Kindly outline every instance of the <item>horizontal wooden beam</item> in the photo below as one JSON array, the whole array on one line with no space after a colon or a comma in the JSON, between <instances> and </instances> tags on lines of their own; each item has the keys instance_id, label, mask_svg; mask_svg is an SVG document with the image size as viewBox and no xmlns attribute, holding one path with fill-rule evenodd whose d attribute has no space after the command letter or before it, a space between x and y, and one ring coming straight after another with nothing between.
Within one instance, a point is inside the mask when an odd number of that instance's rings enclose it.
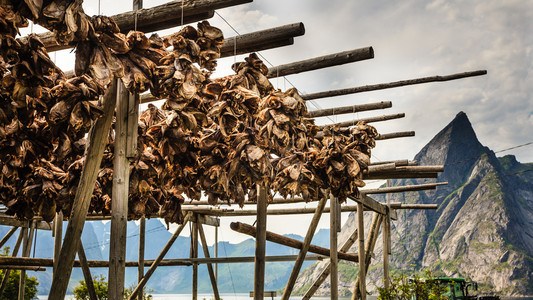
<instances>
[{"instance_id":1,"label":"horizontal wooden beam","mask_svg":"<svg viewBox=\"0 0 533 300\"><path fill-rule=\"evenodd\" d=\"M170 259L163 259L158 266L189 266L195 263L201 264L214 263L222 264L227 263L253 263L255 258L254 256L245 256L241 257L228 257L206 258L192 258ZM0 257L0 268L14 267L12 269L17 269L43 267L53 267L53 259L43 258L19 257ZM286 262L295 261L298 255L280 255L278 256L266 256L266 262ZM99 260L88 260L87 262L89 267L109 267L109 261ZM307 255L305 260L321 260L326 257L322 255ZM138 267L138 261L125 261L126 267ZM149 267L153 264L154 260L145 260L144 267ZM81 267L80 263L77 259L74 264L74 267Z\"/></svg>"},{"instance_id":2,"label":"horizontal wooden beam","mask_svg":"<svg viewBox=\"0 0 533 300\"><path fill-rule=\"evenodd\" d=\"M416 178L438 178L439 173L435 172L380 172L382 173L378 173L368 174L364 179L373 180L397 179Z\"/></svg>"},{"instance_id":3,"label":"horizontal wooden beam","mask_svg":"<svg viewBox=\"0 0 533 300\"><path fill-rule=\"evenodd\" d=\"M406 166L412 163L416 163L417 166L417 161L409 161L408 159L404 159L402 160L382 161L375 162L375 161L370 163L370 165L376 165L393 163L397 166Z\"/></svg>"},{"instance_id":4,"label":"horizontal wooden beam","mask_svg":"<svg viewBox=\"0 0 533 300\"><path fill-rule=\"evenodd\" d=\"M397 203L395 202L390 204L390 207L394 209L421 209L434 210L438 209L438 204L411 204Z\"/></svg>"},{"instance_id":5,"label":"horizontal wooden beam","mask_svg":"<svg viewBox=\"0 0 533 300\"><path fill-rule=\"evenodd\" d=\"M383 134L379 134L376 138L376 140L385 140L397 138L406 137L411 137L415 136L415 132L413 131L405 131L403 132L396 132Z\"/></svg>"},{"instance_id":6,"label":"horizontal wooden beam","mask_svg":"<svg viewBox=\"0 0 533 300\"><path fill-rule=\"evenodd\" d=\"M275 44L281 41L286 42L293 42L288 40L297 36L301 36L305 34L305 28L303 23L299 22L300 23L295 23L272 28L236 36L225 39L223 44L220 49L221 57L228 57L237 54L244 54L272 48L275 46L266 47L270 44Z\"/></svg>"},{"instance_id":7,"label":"horizontal wooden beam","mask_svg":"<svg viewBox=\"0 0 533 300\"><path fill-rule=\"evenodd\" d=\"M441 182L439 183L435 183L423 184L413 185L401 186L389 187L373 189L366 189L360 190L361 193L367 195L374 194L397 193L403 192L414 191L429 190L436 189L437 186L447 185L449 183L445 182Z\"/></svg>"},{"instance_id":8,"label":"horizontal wooden beam","mask_svg":"<svg viewBox=\"0 0 533 300\"><path fill-rule=\"evenodd\" d=\"M392 102L388 101L382 101L380 102L372 103L356 105L347 106L322 109L309 111L308 113L308 117L314 117L312 118L327 116L345 114L353 113L372 110L384 109L392 107Z\"/></svg>"},{"instance_id":9,"label":"horizontal wooden beam","mask_svg":"<svg viewBox=\"0 0 533 300\"><path fill-rule=\"evenodd\" d=\"M367 47L345 51L333 54L318 57L273 67L269 69L268 78L272 78L290 75L324 68L360 61L374 58L374 52L372 47Z\"/></svg>"},{"instance_id":10,"label":"horizontal wooden beam","mask_svg":"<svg viewBox=\"0 0 533 300\"><path fill-rule=\"evenodd\" d=\"M340 126L344 130L348 131L350 126L355 126L358 122L363 121L366 123L371 123L392 120L406 117L405 116L405 113L396 113L398 114L394 114L378 116L368 117L355 119L331 124L332 125ZM322 129L329 125L322 125L321 124L320 129Z\"/></svg>"},{"instance_id":11,"label":"horizontal wooden beam","mask_svg":"<svg viewBox=\"0 0 533 300\"><path fill-rule=\"evenodd\" d=\"M111 16L115 21L123 33L136 29L141 31L148 32L171 28L181 24L183 14L183 24L191 23L210 18L214 15L214 10L252 2L252 0L206 0L184 1L179 0L170 2L157 6L124 13ZM66 45L62 45L58 44L52 31L37 35L41 40L49 52L71 48L74 44Z\"/></svg>"},{"instance_id":12,"label":"horizontal wooden beam","mask_svg":"<svg viewBox=\"0 0 533 300\"><path fill-rule=\"evenodd\" d=\"M6 215L4 214L0 214L0 225L12 226L21 227L25 227L29 228L29 221L22 221L17 219L13 216ZM39 219L36 219L35 223L36 225L35 229L46 230L52 230L52 225Z\"/></svg>"},{"instance_id":13,"label":"horizontal wooden beam","mask_svg":"<svg viewBox=\"0 0 533 300\"><path fill-rule=\"evenodd\" d=\"M477 70L479 71L466 72L448 75L440 76L439 75L435 76L418 78L399 81L387 83L376 84L343 89L326 91L322 92L307 94L301 96L305 100L311 100L358 93L379 90L399 87L411 85L422 84L432 82L440 82L460 79L470 77L484 75L488 74L486 70Z\"/></svg>"},{"instance_id":14,"label":"horizontal wooden beam","mask_svg":"<svg viewBox=\"0 0 533 300\"><path fill-rule=\"evenodd\" d=\"M302 249L304 242L294 239L268 231L266 233L266 240L271 242L280 244L289 247L297 249ZM237 232L245 234L254 237L256 236L257 231L256 227L244 223L238 222L232 222L230 225L231 229ZM311 252L330 257L329 249L310 244L308 251ZM350 253L338 252L338 258L344 260L355 262L359 261L358 260L358 255Z\"/></svg>"}]
</instances>

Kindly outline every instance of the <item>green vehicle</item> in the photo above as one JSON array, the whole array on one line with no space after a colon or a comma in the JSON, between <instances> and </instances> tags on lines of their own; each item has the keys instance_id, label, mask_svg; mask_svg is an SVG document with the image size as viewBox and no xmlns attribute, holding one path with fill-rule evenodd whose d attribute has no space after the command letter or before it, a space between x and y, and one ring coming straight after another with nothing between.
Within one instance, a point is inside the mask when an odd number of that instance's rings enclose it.
<instances>
[{"instance_id":1,"label":"green vehicle","mask_svg":"<svg viewBox=\"0 0 533 300\"><path fill-rule=\"evenodd\" d=\"M446 286L446 291L444 295L450 299L457 300L498 300L501 298L498 296L489 295L485 296L473 295L472 292L477 291L478 287L477 283L461 278L438 277L430 280L439 284L439 286Z\"/></svg>"}]
</instances>

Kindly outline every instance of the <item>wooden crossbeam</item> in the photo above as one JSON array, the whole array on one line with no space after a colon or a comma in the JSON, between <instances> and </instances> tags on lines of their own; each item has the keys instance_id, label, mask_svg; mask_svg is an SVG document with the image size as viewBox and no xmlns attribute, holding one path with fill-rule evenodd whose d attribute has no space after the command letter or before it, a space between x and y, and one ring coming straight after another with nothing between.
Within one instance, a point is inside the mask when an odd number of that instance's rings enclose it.
<instances>
[{"instance_id":1,"label":"wooden crossbeam","mask_svg":"<svg viewBox=\"0 0 533 300\"><path fill-rule=\"evenodd\" d=\"M432 82L440 82L460 79L469 77L485 75L487 74L487 70L477 70L479 71L466 72L448 75L440 76L439 75L435 76L418 78L398 81L394 82L377 84L343 89L327 91L303 95L301 96L305 100L311 100L351 94L372 91L386 89Z\"/></svg>"},{"instance_id":2,"label":"wooden crossbeam","mask_svg":"<svg viewBox=\"0 0 533 300\"><path fill-rule=\"evenodd\" d=\"M392 102L388 101L382 101L380 102L372 103L355 105L340 107L329 108L325 109L313 110L308 112L308 117L314 117L312 118L327 116L353 113L367 111L372 110L383 109L392 107Z\"/></svg>"},{"instance_id":3,"label":"wooden crossbeam","mask_svg":"<svg viewBox=\"0 0 533 300\"><path fill-rule=\"evenodd\" d=\"M339 122L331 124L321 125L319 127L322 131L325 127L329 125L333 125L340 126L342 131L343 130L348 131L350 126L355 126L358 122L363 121L366 123L370 123L379 122L397 119L405 117L405 113L396 113L398 114L393 114L378 116L368 117L355 119L347 121Z\"/></svg>"}]
</instances>

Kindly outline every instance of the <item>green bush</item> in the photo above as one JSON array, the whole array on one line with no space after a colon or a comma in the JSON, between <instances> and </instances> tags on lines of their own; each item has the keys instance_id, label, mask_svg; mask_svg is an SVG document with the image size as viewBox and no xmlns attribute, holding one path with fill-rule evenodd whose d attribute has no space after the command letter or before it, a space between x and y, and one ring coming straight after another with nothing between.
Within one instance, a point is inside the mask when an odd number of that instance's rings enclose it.
<instances>
[{"instance_id":1,"label":"green bush","mask_svg":"<svg viewBox=\"0 0 533 300\"><path fill-rule=\"evenodd\" d=\"M108 283L106 279L103 275L98 275L93 278L93 283L98 300L108 300ZM74 288L73 292L76 300L90 300L87 287L85 280L80 280L79 285ZM128 299L133 291L134 287L130 287L124 290L124 299ZM143 291L143 300L151 300L153 296Z\"/></svg>"},{"instance_id":2,"label":"green bush","mask_svg":"<svg viewBox=\"0 0 533 300\"><path fill-rule=\"evenodd\" d=\"M434 278L429 271L425 271L423 278L418 275L409 276L405 274L392 275L389 288L382 288L378 287L378 300L406 300L419 299L440 300L449 299L445 294L447 291L447 287L439 284L438 282L432 279Z\"/></svg>"},{"instance_id":3,"label":"green bush","mask_svg":"<svg viewBox=\"0 0 533 300\"><path fill-rule=\"evenodd\" d=\"M20 271L16 270L10 270L8 280L4 290L1 296L0 295L0 300L8 300L17 299L18 295L20 275ZM25 286L24 299L28 300L36 298L38 282L36 278L25 275ZM4 247L2 252L0 255L5 256L9 256L9 247ZM0 270L0 276L3 280L5 274L5 270Z\"/></svg>"}]
</instances>

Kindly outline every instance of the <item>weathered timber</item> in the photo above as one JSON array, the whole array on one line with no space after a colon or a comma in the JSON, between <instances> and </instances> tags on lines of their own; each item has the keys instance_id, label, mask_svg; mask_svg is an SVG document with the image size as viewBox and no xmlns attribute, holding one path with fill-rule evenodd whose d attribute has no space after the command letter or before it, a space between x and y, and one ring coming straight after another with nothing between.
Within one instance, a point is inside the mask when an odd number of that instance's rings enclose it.
<instances>
[{"instance_id":1,"label":"weathered timber","mask_svg":"<svg viewBox=\"0 0 533 300\"><path fill-rule=\"evenodd\" d=\"M302 249L303 243L300 241L277 234L267 231L266 232L266 240L283 245L297 249ZM238 222L232 222L230 226L232 230L251 236L255 236L257 231L255 227L250 225ZM310 244L308 251L317 254L324 255L329 257L329 249ZM355 262L359 261L358 260L358 256L354 254L349 253L345 253L339 252L338 255L339 259Z\"/></svg>"},{"instance_id":2,"label":"weathered timber","mask_svg":"<svg viewBox=\"0 0 533 300\"><path fill-rule=\"evenodd\" d=\"M142 216L140 220L139 233L139 239L138 260L139 263L138 268L138 283L141 281L144 276L145 251L145 246L146 224L146 220L145 216ZM143 300L143 293L139 293L138 298L138 300Z\"/></svg>"},{"instance_id":3,"label":"weathered timber","mask_svg":"<svg viewBox=\"0 0 533 300\"><path fill-rule=\"evenodd\" d=\"M21 229L13 250L12 255L10 258L14 258L17 256L18 252L23 240L24 235L23 234L23 229ZM4 275L2 281L0 285L0 296L2 296L4 290L7 285L9 277L11 270L7 269L3 271ZM12 265L10 264L5 264L8 265ZM2 257L4 256L0 256L0 258Z\"/></svg>"},{"instance_id":4,"label":"weathered timber","mask_svg":"<svg viewBox=\"0 0 533 300\"><path fill-rule=\"evenodd\" d=\"M116 101L117 86L114 80L104 96L103 107L104 114L101 118L97 119L91 128L88 141L85 164L82 171L79 185L76 192L72 211L67 228L63 245L60 252L61 259L57 265L57 270L54 274L49 295L49 299L63 299L65 296L75 257L88 210L97 175L99 171L103 153L107 141Z\"/></svg>"},{"instance_id":5,"label":"weathered timber","mask_svg":"<svg viewBox=\"0 0 533 300\"><path fill-rule=\"evenodd\" d=\"M306 300L310 299L330 274L331 270L331 263L327 263L321 273L305 294L301 300ZM348 252L351 247L357 239L358 233L357 227L344 243L339 251L342 252Z\"/></svg>"},{"instance_id":6,"label":"weathered timber","mask_svg":"<svg viewBox=\"0 0 533 300\"><path fill-rule=\"evenodd\" d=\"M219 227L220 225L220 220L216 218L199 214L197 214L197 220L200 224L204 224L210 226Z\"/></svg>"},{"instance_id":7,"label":"weathered timber","mask_svg":"<svg viewBox=\"0 0 533 300\"><path fill-rule=\"evenodd\" d=\"M383 109L392 107L392 102L388 101L382 101L380 102L372 103L356 105L347 106L322 109L309 111L308 113L308 117L314 117L312 118L327 116L345 114L353 113L372 110Z\"/></svg>"},{"instance_id":8,"label":"weathered timber","mask_svg":"<svg viewBox=\"0 0 533 300\"><path fill-rule=\"evenodd\" d=\"M329 67L370 59L374 58L374 52L372 47L366 47L357 49L345 51L333 54L318 57L300 61L282 65L270 68L267 77L271 78L285 76Z\"/></svg>"},{"instance_id":9,"label":"weathered timber","mask_svg":"<svg viewBox=\"0 0 533 300\"><path fill-rule=\"evenodd\" d=\"M415 178L438 178L438 172L413 172L399 171L396 171L392 172L378 172L370 174L368 174L363 178L366 180L389 179Z\"/></svg>"},{"instance_id":10,"label":"weathered timber","mask_svg":"<svg viewBox=\"0 0 533 300\"><path fill-rule=\"evenodd\" d=\"M80 241L78 249L78 254L79 260L82 270L90 300L98 300L95 289L92 276L91 277L90 269L88 265L87 260L82 242Z\"/></svg>"},{"instance_id":11,"label":"weathered timber","mask_svg":"<svg viewBox=\"0 0 533 300\"><path fill-rule=\"evenodd\" d=\"M404 86L420 84L432 82L440 82L460 79L470 77L484 75L488 74L486 70L479 70L477 71L467 72L448 75L440 76L435 76L418 78L414 79L404 80L394 82L377 84L343 89L327 91L303 95L301 96L305 100L311 100L357 93L392 88L400 87Z\"/></svg>"},{"instance_id":12,"label":"weathered timber","mask_svg":"<svg viewBox=\"0 0 533 300\"><path fill-rule=\"evenodd\" d=\"M408 159L404 159L402 160L385 161L371 162L370 165L375 165L386 164L393 163L397 166L406 166L410 164L408 163L415 162L417 161L409 161Z\"/></svg>"},{"instance_id":13,"label":"weathered timber","mask_svg":"<svg viewBox=\"0 0 533 300\"><path fill-rule=\"evenodd\" d=\"M364 169L364 173L369 174L377 172L385 171L389 171L397 169L395 163L388 163L390 164L371 165L365 170Z\"/></svg>"},{"instance_id":14,"label":"weathered timber","mask_svg":"<svg viewBox=\"0 0 533 300\"><path fill-rule=\"evenodd\" d=\"M430 209L434 210L438 209L438 204L413 204L395 203L391 203L390 206L393 209Z\"/></svg>"},{"instance_id":15,"label":"weathered timber","mask_svg":"<svg viewBox=\"0 0 533 300\"><path fill-rule=\"evenodd\" d=\"M235 54L242 54L259 51L258 47L262 48L261 50L269 49L264 47L268 44L286 40L297 36L301 36L305 34L305 28L303 23L299 22L300 23L295 23L272 28L232 37L226 38L220 49L221 57L227 57L232 56Z\"/></svg>"},{"instance_id":16,"label":"weathered timber","mask_svg":"<svg viewBox=\"0 0 533 300\"><path fill-rule=\"evenodd\" d=\"M17 226L13 226L6 234L2 239L0 242L0 248L4 247L3 246L17 230L18 228Z\"/></svg>"},{"instance_id":17,"label":"weathered timber","mask_svg":"<svg viewBox=\"0 0 533 300\"><path fill-rule=\"evenodd\" d=\"M376 138L376 140L384 140L397 138L406 137L410 137L415 136L415 132L413 131L406 131L404 132L396 132L384 134L379 134Z\"/></svg>"},{"instance_id":18,"label":"weathered timber","mask_svg":"<svg viewBox=\"0 0 533 300\"><path fill-rule=\"evenodd\" d=\"M190 242L191 240L190 254L190 258L193 259L198 258L198 224L196 218L196 214L193 214L191 221L192 225ZM193 261L192 268L192 300L198 300L198 263Z\"/></svg>"},{"instance_id":19,"label":"weathered timber","mask_svg":"<svg viewBox=\"0 0 533 300\"><path fill-rule=\"evenodd\" d=\"M124 13L112 16L122 32L126 33L135 29L146 32L155 31L174 27L181 24L181 17L183 12L183 23L190 23L200 21L204 19L212 17L214 13L213 10L242 4L252 2L252 0L198 0L194 1L173 1L157 6ZM71 45L59 45L50 31L46 33L38 35L41 40L49 52L65 49L72 47Z\"/></svg>"},{"instance_id":20,"label":"weathered timber","mask_svg":"<svg viewBox=\"0 0 533 300\"><path fill-rule=\"evenodd\" d=\"M365 260L366 258L365 267L365 271L364 269L365 277L368 272L369 267L379 232L383 217L381 214L374 213L369 231L368 231L365 248ZM360 287L359 283L360 279L358 275L354 288L354 292L352 294L352 300L358 299L356 298L360 293Z\"/></svg>"},{"instance_id":21,"label":"weathered timber","mask_svg":"<svg viewBox=\"0 0 533 300\"><path fill-rule=\"evenodd\" d=\"M390 241L391 235L390 220L390 216L388 210L387 212L384 216L383 221L383 228L382 232L383 246L383 259L384 281L384 288L388 288L390 284L390 279L389 274L390 276L389 263L389 250L388 252Z\"/></svg>"},{"instance_id":22,"label":"weathered timber","mask_svg":"<svg viewBox=\"0 0 533 300\"><path fill-rule=\"evenodd\" d=\"M386 206L371 198L365 195L360 195L360 197L358 198L351 196L347 197L352 200L353 200L358 203L362 203L365 210L367 209L381 214L385 214L386 212Z\"/></svg>"},{"instance_id":23,"label":"weathered timber","mask_svg":"<svg viewBox=\"0 0 533 300\"><path fill-rule=\"evenodd\" d=\"M342 131L343 130L348 131L350 126L354 126L359 122L371 123L384 121L397 119L405 117L405 113L396 113L398 114L394 114L378 116L368 117L355 119L347 121L339 122L331 124L332 125L340 126ZM319 128L322 129L329 125L330 124L326 125L320 125Z\"/></svg>"},{"instance_id":24,"label":"weathered timber","mask_svg":"<svg viewBox=\"0 0 533 300\"><path fill-rule=\"evenodd\" d=\"M327 201L327 197L323 197L320 201L316 209L310 224L303 242L302 247L299 253L296 261L291 272L289 279L283 293L282 298L284 300L289 299L300 271L306 255L310 245L311 245L311 241L315 233L323 211Z\"/></svg>"},{"instance_id":25,"label":"weathered timber","mask_svg":"<svg viewBox=\"0 0 533 300\"><path fill-rule=\"evenodd\" d=\"M54 227L53 231L54 237L54 250L53 254L54 264L53 272L55 271L57 266L57 262L59 261L59 257L62 244L63 232L62 227L63 229L63 220L64 216L62 211L56 213L56 215L54 219L53 227Z\"/></svg>"},{"instance_id":26,"label":"weathered timber","mask_svg":"<svg viewBox=\"0 0 533 300\"><path fill-rule=\"evenodd\" d=\"M35 271L46 271L46 268L37 266L26 266L8 265L4 265L3 264L2 269L7 270L18 270Z\"/></svg>"},{"instance_id":27,"label":"weathered timber","mask_svg":"<svg viewBox=\"0 0 533 300\"><path fill-rule=\"evenodd\" d=\"M256 257L252 256L245 256L243 257L229 257L207 258L200 258L192 259L188 258L176 259L164 259L159 263L158 267L173 266L192 266L192 263L204 264L211 263L219 263L223 264L230 263L253 263ZM40 258L0 257L0 268L4 268L4 266L31 267L53 267L53 259ZM268 262L289 262L297 260L297 255L280 255L278 256L266 256L265 260ZM90 268L105 268L109 267L109 261L105 260L88 260L87 263ZM313 254L314 255L307 255L305 259L310 261L317 260L322 260L326 258L326 256ZM139 265L138 261L126 261L126 267L133 267L137 268ZM151 267L155 260L145 260L145 267ZM74 267L81 267L81 264L79 260L75 260Z\"/></svg>"},{"instance_id":28,"label":"weathered timber","mask_svg":"<svg viewBox=\"0 0 533 300\"><path fill-rule=\"evenodd\" d=\"M339 207L338 199L331 193L329 194L331 211L330 209L330 295L332 300L338 300L338 267L337 244L337 222L340 222L337 218L337 211L339 211L338 205ZM360 210L363 214L363 210L362 206L358 206L358 211Z\"/></svg>"},{"instance_id":29,"label":"weathered timber","mask_svg":"<svg viewBox=\"0 0 533 300\"><path fill-rule=\"evenodd\" d=\"M220 296L218 290L216 277L211 263L207 263L206 265L207 265L208 272L210 279L215 300L220 300ZM197 223L200 240L205 258L210 258L210 255L207 242L203 228L203 226L199 223Z\"/></svg>"},{"instance_id":30,"label":"weathered timber","mask_svg":"<svg viewBox=\"0 0 533 300\"><path fill-rule=\"evenodd\" d=\"M395 193L411 191L416 191L425 190L436 189L437 186L446 185L449 183L445 182L440 182L438 183L420 184L416 185L398 186L394 187L371 189L366 189L360 190L361 193L366 194L374 194Z\"/></svg>"},{"instance_id":31,"label":"weathered timber","mask_svg":"<svg viewBox=\"0 0 533 300\"><path fill-rule=\"evenodd\" d=\"M358 209L357 215L358 225L358 240L359 268L358 276L359 280L359 289L360 293L359 295L361 300L366 300L366 257L365 248L364 241L365 243L364 236L364 213L362 208L363 204L360 202L357 203Z\"/></svg>"},{"instance_id":32,"label":"weathered timber","mask_svg":"<svg viewBox=\"0 0 533 300\"><path fill-rule=\"evenodd\" d=\"M110 263L109 272L109 285L108 290L110 299L120 299L123 297L125 276L125 264L124 266L126 251L127 229L128 197L129 191L129 161L126 155L127 150L128 116L128 110L130 94L122 82L116 78L118 89L116 106L114 155L113 168L112 205L110 241L109 259Z\"/></svg>"},{"instance_id":33,"label":"weathered timber","mask_svg":"<svg viewBox=\"0 0 533 300\"><path fill-rule=\"evenodd\" d=\"M22 221L17 219L13 216L6 215L5 213L0 213L0 224L8 226L24 227L28 227L30 222L26 221ZM51 224L43 221L37 221L36 226L37 229L46 230L52 230L52 228Z\"/></svg>"},{"instance_id":34,"label":"weathered timber","mask_svg":"<svg viewBox=\"0 0 533 300\"><path fill-rule=\"evenodd\" d=\"M23 236L22 257L28 257L31 247L31 238L30 241L28 237L29 231L28 233L28 228L24 227L20 233L24 235ZM26 276L25 270L21 270L20 272L18 290L18 300L24 300L24 295L25 289L24 291L25 283L25 274ZM31 227L35 224L31 223ZM33 231L33 226L32 229Z\"/></svg>"},{"instance_id":35,"label":"weathered timber","mask_svg":"<svg viewBox=\"0 0 533 300\"><path fill-rule=\"evenodd\" d=\"M175 241L178 237L181 232L185 227L191 217L191 213L188 213L185 217L183 223L176 230L167 243L163 248L157 257L151 265L149 269L141 280L132 292L128 300L132 300L136 298L137 294L142 291L147 282L153 274Z\"/></svg>"},{"instance_id":36,"label":"weathered timber","mask_svg":"<svg viewBox=\"0 0 533 300\"><path fill-rule=\"evenodd\" d=\"M254 233L256 249L255 250L254 275L254 299L256 300L264 298L265 263L266 243L268 233L266 229L267 225L267 209L268 203L266 186L260 185L256 185L257 191L257 220L256 218L257 228L254 227Z\"/></svg>"}]
</instances>

